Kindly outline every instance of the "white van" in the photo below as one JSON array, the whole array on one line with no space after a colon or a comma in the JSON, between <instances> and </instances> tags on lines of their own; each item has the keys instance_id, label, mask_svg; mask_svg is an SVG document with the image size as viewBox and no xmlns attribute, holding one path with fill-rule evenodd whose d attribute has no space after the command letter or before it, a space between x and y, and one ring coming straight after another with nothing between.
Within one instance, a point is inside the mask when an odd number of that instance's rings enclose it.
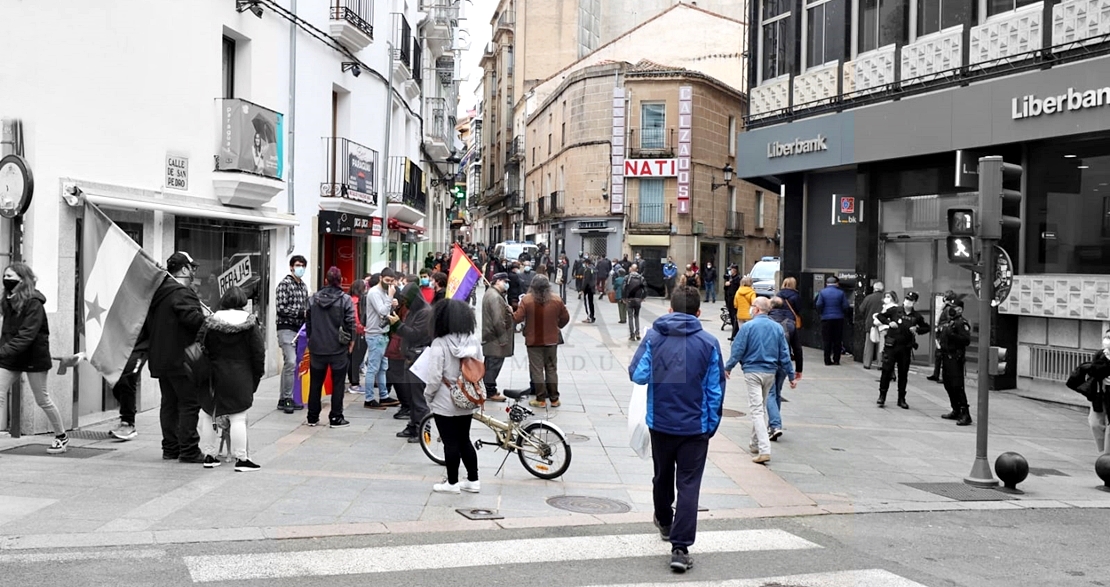
<instances>
[{"instance_id":1,"label":"white van","mask_svg":"<svg viewBox=\"0 0 1110 587\"><path fill-rule=\"evenodd\" d=\"M495 245L494 255L499 258L505 260L519 260L522 254L527 253L530 259L535 260L538 254L538 246L530 242L506 241Z\"/></svg>"}]
</instances>

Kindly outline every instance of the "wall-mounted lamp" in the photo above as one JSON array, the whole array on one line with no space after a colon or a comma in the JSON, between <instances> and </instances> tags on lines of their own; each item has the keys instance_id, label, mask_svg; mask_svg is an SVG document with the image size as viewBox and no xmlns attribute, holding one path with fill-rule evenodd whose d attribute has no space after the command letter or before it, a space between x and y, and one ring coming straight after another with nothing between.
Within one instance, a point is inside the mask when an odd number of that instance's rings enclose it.
<instances>
[{"instance_id":1,"label":"wall-mounted lamp","mask_svg":"<svg viewBox=\"0 0 1110 587\"><path fill-rule=\"evenodd\" d=\"M733 173L734 171L730 164L726 164L722 170L724 181L723 183L716 183L715 178L715 174L711 182L711 190L714 191L720 187L731 186L731 182L733 178Z\"/></svg>"},{"instance_id":2,"label":"wall-mounted lamp","mask_svg":"<svg viewBox=\"0 0 1110 587\"><path fill-rule=\"evenodd\" d=\"M263 15L263 9L259 4L258 0L236 0L236 10L239 14L249 10L254 15L258 18L261 19Z\"/></svg>"},{"instance_id":3,"label":"wall-mounted lamp","mask_svg":"<svg viewBox=\"0 0 1110 587\"><path fill-rule=\"evenodd\" d=\"M602 186L601 191L601 195L603 200L608 200L608 190L607 186Z\"/></svg>"},{"instance_id":4,"label":"wall-mounted lamp","mask_svg":"<svg viewBox=\"0 0 1110 587\"><path fill-rule=\"evenodd\" d=\"M361 73L360 65L356 62L343 62L341 66L343 72L350 71L355 78L359 77Z\"/></svg>"}]
</instances>

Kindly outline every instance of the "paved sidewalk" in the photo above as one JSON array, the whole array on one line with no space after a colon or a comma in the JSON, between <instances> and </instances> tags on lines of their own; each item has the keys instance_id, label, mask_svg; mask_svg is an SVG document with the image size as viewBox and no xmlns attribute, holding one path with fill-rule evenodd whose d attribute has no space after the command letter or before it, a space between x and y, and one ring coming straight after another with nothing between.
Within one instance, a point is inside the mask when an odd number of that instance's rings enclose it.
<instances>
[{"instance_id":1,"label":"paved sidewalk","mask_svg":"<svg viewBox=\"0 0 1110 587\"><path fill-rule=\"evenodd\" d=\"M377 533L646 522L651 512L651 462L637 458L627 444L626 409L631 390L626 367L635 349L612 304L597 302L599 322L585 325L579 300L570 299L572 322L560 353L562 406L547 415L566 432L586 437L573 445L572 465L562 479L544 482L529 475L512 454L500 476L493 476L506 453L485 448L479 451L483 492L456 496L431 493L431 485L441 479L444 471L426 458L419 446L394 437L404 424L391 418L394 411L365 410L358 395L345 395L350 428L305 427L303 411L290 416L276 410L277 378L264 380L249 415L252 456L264 468L254 474L234 473L229 465L212 470L162 460L156 411L138 415L139 438L129 442L73 439L71 446L107 450L86 460L46 456L47 437L0 438L0 451L24 444L42 444L42 456L19 456L0 452L0 549L191 542ZM1101 483L1092 471L1096 454L1084 411L1005 394L992 395L990 460L1007 449L1020 452L1038 471L1020 486L1027 494L1005 501L959 502L903 485L912 482L959 482L971 469L975 447L975 427L959 427L937 417L947 409L943 388L912 373L907 410L875 407L878 370L866 371L847 360L842 367L824 367L814 351L798 389L785 391L785 436L772 446L772 461L766 466L752 464L747 448L751 425L747 416L727 416L710 448L701 501L706 518L729 518L862 512L968 509L1110 507L1110 494L1094 489ZM547 505L545 499L562 495L608 497L631 505L626 514L572 514ZM526 349L518 343L518 353L501 374L503 388L527 387ZM719 304L705 306L702 325L719 337L727 355L727 333L720 330ZM724 407L748 413L740 379L730 381ZM470 521L457 514L456 508L496 508L504 520ZM667 308L660 300L648 300L643 310L644 327ZM484 438L477 424L473 438ZM92 429L108 430L109 422Z\"/></svg>"}]
</instances>

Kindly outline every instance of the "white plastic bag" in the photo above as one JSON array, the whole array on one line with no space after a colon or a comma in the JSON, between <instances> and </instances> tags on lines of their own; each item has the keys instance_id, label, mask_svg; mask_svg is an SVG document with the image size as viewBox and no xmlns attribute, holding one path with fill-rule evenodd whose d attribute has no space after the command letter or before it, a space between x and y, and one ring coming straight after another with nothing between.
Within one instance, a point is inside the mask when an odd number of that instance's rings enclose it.
<instances>
[{"instance_id":1,"label":"white plastic bag","mask_svg":"<svg viewBox=\"0 0 1110 587\"><path fill-rule=\"evenodd\" d=\"M646 423L647 407L647 385L634 384L628 414L628 428L631 447L641 459L647 459L651 457L650 446L650 433Z\"/></svg>"}]
</instances>

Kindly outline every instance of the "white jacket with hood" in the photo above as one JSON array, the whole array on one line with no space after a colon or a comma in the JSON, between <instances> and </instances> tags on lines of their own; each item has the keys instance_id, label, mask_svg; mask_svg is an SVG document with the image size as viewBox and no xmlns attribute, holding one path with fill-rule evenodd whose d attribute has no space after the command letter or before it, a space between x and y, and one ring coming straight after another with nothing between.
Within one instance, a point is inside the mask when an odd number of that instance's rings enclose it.
<instances>
[{"instance_id":1,"label":"white jacket with hood","mask_svg":"<svg viewBox=\"0 0 1110 587\"><path fill-rule=\"evenodd\" d=\"M476 334L451 334L444 337L436 338L424 352L427 356L426 379L424 394L431 412L443 416L466 416L472 414L474 410L464 410L455 406L448 387L444 385L443 380L454 381L461 375L461 358L470 357L484 361L480 340Z\"/></svg>"}]
</instances>

